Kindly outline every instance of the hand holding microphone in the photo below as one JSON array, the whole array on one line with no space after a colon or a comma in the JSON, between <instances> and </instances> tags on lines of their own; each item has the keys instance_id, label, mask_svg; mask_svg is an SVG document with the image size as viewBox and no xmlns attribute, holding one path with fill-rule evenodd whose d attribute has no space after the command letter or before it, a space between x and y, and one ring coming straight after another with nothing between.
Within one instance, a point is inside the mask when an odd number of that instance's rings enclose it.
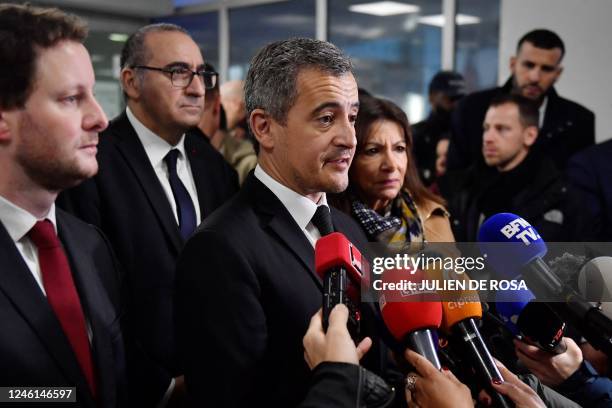
<instances>
[{"instance_id":1,"label":"hand holding microphone","mask_svg":"<svg viewBox=\"0 0 612 408\"><path fill-rule=\"evenodd\" d=\"M459 341L468 355L475 371L480 380L481 386L488 390L491 395L494 399L495 406L502 407L511 407L512 405L507 399L492 388L492 383L502 381L502 376L497 367L477 327L476 320L480 319L482 315L482 308L480 302L473 301L475 293L469 297L472 301L462 302L442 302L443 314L441 329L446 332L454 335L453 338Z\"/></svg>"},{"instance_id":2,"label":"hand holding microphone","mask_svg":"<svg viewBox=\"0 0 612 408\"><path fill-rule=\"evenodd\" d=\"M496 360L496 363L504 379L504 381L500 383L492 383L493 388L498 392L506 396L512 400L516 408L546 408L546 405L534 390L522 381L513 373L509 370L500 362Z\"/></svg>"},{"instance_id":3,"label":"hand holding microphone","mask_svg":"<svg viewBox=\"0 0 612 408\"><path fill-rule=\"evenodd\" d=\"M527 289L519 291L500 291L496 293L496 311L509 330L515 335L520 335L524 341L550 353L559 354L566 352L565 343L561 341L565 331L565 324L546 303L535 301L532 292Z\"/></svg>"},{"instance_id":4,"label":"hand holding microphone","mask_svg":"<svg viewBox=\"0 0 612 408\"><path fill-rule=\"evenodd\" d=\"M576 343L570 338L563 337L562 342L567 348L564 353L554 355L546 352L536 347L517 340L514 341L515 346L518 358L528 369L540 379L543 384L553 387L559 385L573 374L580 366L583 360L582 352Z\"/></svg>"},{"instance_id":5,"label":"hand holding microphone","mask_svg":"<svg viewBox=\"0 0 612 408\"><path fill-rule=\"evenodd\" d=\"M311 370L315 368L318 364L324 361L350 363L358 365L361 358L365 355L372 345L371 339L367 337L362 340L356 348L351 338L346 326L349 315L348 309L343 305L337 305L331 312L329 318L329 325L326 334L323 330L322 319L322 310L320 310L311 318L309 327L303 339L304 353L304 358Z\"/></svg>"},{"instance_id":6,"label":"hand holding microphone","mask_svg":"<svg viewBox=\"0 0 612 408\"><path fill-rule=\"evenodd\" d=\"M430 363L427 359L411 350L407 349L405 352L405 358L415 369L417 373L411 373L407 375L406 398L409 403L413 403L422 408L472 408L474 405L469 388L458 380L451 371L445 370L440 371Z\"/></svg>"},{"instance_id":7,"label":"hand holding microphone","mask_svg":"<svg viewBox=\"0 0 612 408\"><path fill-rule=\"evenodd\" d=\"M323 306L322 317L324 330L328 328L330 311L338 304L343 304L349 309L348 324L348 329L354 339L359 338L360 324L360 313L359 308L360 300L360 288L363 280L368 278L365 268L366 260L362 258L360 251L342 234L338 232L334 232L320 238L315 244L315 269L323 282Z\"/></svg>"}]
</instances>

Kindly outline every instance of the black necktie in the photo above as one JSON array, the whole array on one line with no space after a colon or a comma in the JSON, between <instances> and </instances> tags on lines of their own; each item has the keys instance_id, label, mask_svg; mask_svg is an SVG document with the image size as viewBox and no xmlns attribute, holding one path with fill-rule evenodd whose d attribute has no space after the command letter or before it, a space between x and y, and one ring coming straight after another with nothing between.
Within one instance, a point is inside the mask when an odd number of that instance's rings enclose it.
<instances>
[{"instance_id":1,"label":"black necktie","mask_svg":"<svg viewBox=\"0 0 612 408\"><path fill-rule=\"evenodd\" d=\"M319 205L317 209L311 220L312 224L317 228L322 236L324 236L334 232L331 216L330 209L325 205Z\"/></svg>"},{"instance_id":2,"label":"black necktie","mask_svg":"<svg viewBox=\"0 0 612 408\"><path fill-rule=\"evenodd\" d=\"M165 156L164 161L166 162L168 170L170 186L175 200L179 222L179 226L180 234L184 240L187 240L196 227L196 221L197 223L195 208L188 192L178 176L177 171L177 161L179 152L177 149L173 149Z\"/></svg>"}]
</instances>

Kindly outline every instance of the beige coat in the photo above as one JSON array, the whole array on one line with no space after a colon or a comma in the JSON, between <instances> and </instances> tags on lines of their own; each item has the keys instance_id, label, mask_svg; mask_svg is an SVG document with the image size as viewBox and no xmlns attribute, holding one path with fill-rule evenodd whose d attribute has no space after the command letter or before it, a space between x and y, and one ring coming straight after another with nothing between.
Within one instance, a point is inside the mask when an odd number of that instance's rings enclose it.
<instances>
[{"instance_id":1,"label":"beige coat","mask_svg":"<svg viewBox=\"0 0 612 408\"><path fill-rule=\"evenodd\" d=\"M428 200L417 206L417 210L422 221L424 231L424 235L427 242L455 242L455 239L451 229L450 221L449 219L450 215L446 209L441 205L431 200Z\"/></svg>"}]
</instances>

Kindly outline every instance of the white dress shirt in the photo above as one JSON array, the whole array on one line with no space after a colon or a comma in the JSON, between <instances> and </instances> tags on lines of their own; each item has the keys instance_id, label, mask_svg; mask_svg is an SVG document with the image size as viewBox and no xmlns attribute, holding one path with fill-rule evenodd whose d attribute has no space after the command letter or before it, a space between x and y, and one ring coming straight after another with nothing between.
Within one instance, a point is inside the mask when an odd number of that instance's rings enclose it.
<instances>
[{"instance_id":1,"label":"white dress shirt","mask_svg":"<svg viewBox=\"0 0 612 408\"><path fill-rule=\"evenodd\" d=\"M46 292L43 283L37 248L28 235L29 232L39 220L32 214L0 196L0 220L13 241L31 273L46 298ZM41 218L40 220L49 219L53 225L56 235L57 233L57 226L55 208L54 203L46 216ZM90 322L87 316L85 316L87 333L91 345L93 334Z\"/></svg>"},{"instance_id":2,"label":"white dress shirt","mask_svg":"<svg viewBox=\"0 0 612 408\"><path fill-rule=\"evenodd\" d=\"M539 108L539 129L541 129L544 123L545 116L547 107L548 97L545 97L541 104Z\"/></svg>"},{"instance_id":3,"label":"white dress shirt","mask_svg":"<svg viewBox=\"0 0 612 408\"><path fill-rule=\"evenodd\" d=\"M288 211L313 247L314 247L316 242L321 236L317 228L312 224L311 220L315 213L319 205L323 205L328 206L325 193L321 195L318 205L308 198L299 194L280 183L267 174L259 164L255 167L254 176L272 191L272 192L281 202Z\"/></svg>"},{"instance_id":4,"label":"white dress shirt","mask_svg":"<svg viewBox=\"0 0 612 408\"><path fill-rule=\"evenodd\" d=\"M191 169L190 164L187 158L184 145L185 135L183 135L177 145L173 146L144 126L134 115L128 107L126 111L127 116L145 150L147 156L164 191L173 211L177 225L179 225L179 221L174 197L168 177L168 169L164 159L167 154L173 149L177 149L179 153L177 161L177 175L186 188L194 205L196 216L196 225L200 225L201 217L198 197L193 175Z\"/></svg>"},{"instance_id":5,"label":"white dress shirt","mask_svg":"<svg viewBox=\"0 0 612 408\"><path fill-rule=\"evenodd\" d=\"M29 231L34 227L38 219L27 211L17 206L0 195L0 220L4 226L17 248L41 290L46 296L39 264L37 248L28 235ZM57 229L55 211L55 205L53 204L48 214L43 219L49 219L53 225L57 234Z\"/></svg>"}]
</instances>

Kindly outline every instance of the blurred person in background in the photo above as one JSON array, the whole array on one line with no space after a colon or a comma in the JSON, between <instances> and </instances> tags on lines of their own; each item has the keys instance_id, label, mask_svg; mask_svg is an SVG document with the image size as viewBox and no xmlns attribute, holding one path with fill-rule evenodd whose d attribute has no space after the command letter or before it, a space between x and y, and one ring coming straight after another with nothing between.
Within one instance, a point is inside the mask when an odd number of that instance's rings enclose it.
<instances>
[{"instance_id":1,"label":"blurred person in background","mask_svg":"<svg viewBox=\"0 0 612 408\"><path fill-rule=\"evenodd\" d=\"M242 184L249 172L254 169L257 163L257 156L253 144L246 140L234 137L228 132L227 121L227 114L224 107L221 103L221 97L219 89L219 81L217 80L214 87L206 92L203 113L198 128L201 132L212 145L216 149L222 154L225 159L237 172L240 184ZM219 76L215 69L211 64L205 63L205 70Z\"/></svg>"},{"instance_id":2,"label":"blurred person in background","mask_svg":"<svg viewBox=\"0 0 612 408\"><path fill-rule=\"evenodd\" d=\"M459 104L452 117L452 133L448 156L448 170L464 169L477 162L485 169L481 152L482 140L482 124L488 108L492 100L498 95L518 94L530 99L538 106L540 119L537 124L540 136L534 146L534 150L548 154L559 171L563 172L570 156L595 142L595 118L594 113L579 104L559 96L554 87L563 72L562 60L565 53L565 45L557 33L544 29L537 29L527 33L519 40L516 51L516 56L510 57L510 68L511 76L502 87L476 92L465 97Z\"/></svg>"},{"instance_id":3,"label":"blurred person in background","mask_svg":"<svg viewBox=\"0 0 612 408\"><path fill-rule=\"evenodd\" d=\"M576 188L580 193L585 206L589 209L601 227L600 233L597 237L597 241L608 242L612 241L612 184L609 179L612 172L612 140L608 140L584 150L572 157L568 163L567 174L570 184Z\"/></svg>"},{"instance_id":4,"label":"blurred person in background","mask_svg":"<svg viewBox=\"0 0 612 408\"><path fill-rule=\"evenodd\" d=\"M488 171L484 171L477 163L464 172L448 173L448 184L453 190L448 201L453 220L453 232L460 242L475 242L481 224L486 218L501 212L511 212L520 215L531 222L546 242L588 241L595 229L589 211L581 203L580 199L564 180L563 175L556 167L552 159L533 148L539 136L538 127L538 108L532 100L521 95L503 94L497 96L491 103L483 123L483 133L482 152Z\"/></svg>"},{"instance_id":5,"label":"blurred person in background","mask_svg":"<svg viewBox=\"0 0 612 408\"><path fill-rule=\"evenodd\" d=\"M224 83L220 88L221 102L225 109L227 121L227 128L232 137L241 140L249 139L246 108L245 103L244 84L244 80L233 80Z\"/></svg>"},{"instance_id":6,"label":"blurred person in background","mask_svg":"<svg viewBox=\"0 0 612 408\"><path fill-rule=\"evenodd\" d=\"M437 160L438 143L444 139L447 147L451 128L451 115L459 100L466 95L466 87L464 78L461 74L451 71L439 71L432 79L429 85L429 102L431 106L431 112L427 119L413 125L412 130L414 146L413 151L420 177L426 186L432 185L437 176L436 164Z\"/></svg>"}]
</instances>

